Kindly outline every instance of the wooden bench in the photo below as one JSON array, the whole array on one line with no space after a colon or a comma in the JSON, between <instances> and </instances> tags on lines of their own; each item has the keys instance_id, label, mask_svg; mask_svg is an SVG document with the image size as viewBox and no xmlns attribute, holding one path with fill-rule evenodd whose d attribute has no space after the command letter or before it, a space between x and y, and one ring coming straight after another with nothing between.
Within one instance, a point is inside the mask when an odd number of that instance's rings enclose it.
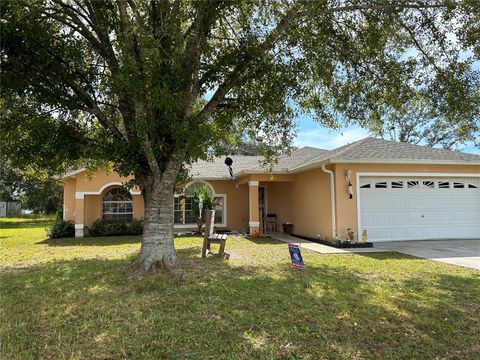
<instances>
[{"instance_id":1,"label":"wooden bench","mask_svg":"<svg viewBox=\"0 0 480 360\"><path fill-rule=\"evenodd\" d=\"M214 218L215 210L208 210L206 216L204 238L202 253L202 258L204 258L209 254L215 255L221 257L228 259L231 256L225 252L225 247L227 239L227 234L220 234L214 233ZM210 252L211 244L214 243L220 243L220 248L218 254L214 254Z\"/></svg>"}]
</instances>

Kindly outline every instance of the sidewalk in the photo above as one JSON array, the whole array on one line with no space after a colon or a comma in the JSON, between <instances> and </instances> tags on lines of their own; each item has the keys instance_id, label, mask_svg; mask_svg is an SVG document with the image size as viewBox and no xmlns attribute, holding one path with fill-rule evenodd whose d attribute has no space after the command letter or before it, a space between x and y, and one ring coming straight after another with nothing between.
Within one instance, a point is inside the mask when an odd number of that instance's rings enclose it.
<instances>
[{"instance_id":1,"label":"sidewalk","mask_svg":"<svg viewBox=\"0 0 480 360\"><path fill-rule=\"evenodd\" d=\"M338 254L361 253L369 253L384 252L388 252L389 250L374 247L372 248L345 248L345 249L333 247L294 237L293 236L277 232L273 233L269 233L266 235L276 239L288 243L298 244L301 248L305 248L319 253L326 254Z\"/></svg>"}]
</instances>

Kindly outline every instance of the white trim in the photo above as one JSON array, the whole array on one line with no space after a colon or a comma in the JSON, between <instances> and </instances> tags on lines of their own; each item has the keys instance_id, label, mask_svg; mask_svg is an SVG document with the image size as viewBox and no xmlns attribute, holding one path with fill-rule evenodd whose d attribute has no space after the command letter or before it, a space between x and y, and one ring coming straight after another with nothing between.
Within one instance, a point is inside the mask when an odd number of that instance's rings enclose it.
<instances>
[{"instance_id":1,"label":"white trim","mask_svg":"<svg viewBox=\"0 0 480 360\"><path fill-rule=\"evenodd\" d=\"M123 186L123 182L110 182L101 187L99 191L79 192L75 192L75 199L79 200L80 199L84 199L85 195L101 195L103 191L107 188L111 186ZM133 191L131 188L129 191L131 195L141 195L141 191Z\"/></svg>"},{"instance_id":2,"label":"white trim","mask_svg":"<svg viewBox=\"0 0 480 360\"><path fill-rule=\"evenodd\" d=\"M321 167L322 171L329 174L330 185L330 189L331 211L331 215L332 235L332 239L336 234L336 200L335 187L334 174L332 170L326 169L325 164L322 164Z\"/></svg>"},{"instance_id":3,"label":"white trim","mask_svg":"<svg viewBox=\"0 0 480 360\"><path fill-rule=\"evenodd\" d=\"M219 227L227 227L227 195L225 194L214 194L215 197L222 197L223 199L223 222L219 224L215 223L214 222L214 226Z\"/></svg>"},{"instance_id":4,"label":"white trim","mask_svg":"<svg viewBox=\"0 0 480 360\"><path fill-rule=\"evenodd\" d=\"M80 230L84 229L84 224L75 224L75 230Z\"/></svg>"},{"instance_id":5,"label":"white trim","mask_svg":"<svg viewBox=\"0 0 480 360\"><path fill-rule=\"evenodd\" d=\"M260 227L260 222L258 221L249 221L249 227Z\"/></svg>"},{"instance_id":6,"label":"white trim","mask_svg":"<svg viewBox=\"0 0 480 360\"><path fill-rule=\"evenodd\" d=\"M85 168L81 168L67 172L66 173L62 175L62 178L74 177L78 174L85 171L87 169Z\"/></svg>"},{"instance_id":7,"label":"white trim","mask_svg":"<svg viewBox=\"0 0 480 360\"><path fill-rule=\"evenodd\" d=\"M359 237L362 232L361 228L360 199L361 199L360 192L360 177L382 176L383 177L418 177L422 178L427 177L444 177L448 178L463 177L480 177L480 173L440 173L418 172L356 172L356 186L357 214L357 233Z\"/></svg>"},{"instance_id":8,"label":"white trim","mask_svg":"<svg viewBox=\"0 0 480 360\"><path fill-rule=\"evenodd\" d=\"M257 186L258 188L259 184L259 181L250 181L248 182L249 186L249 187L253 187Z\"/></svg>"},{"instance_id":9,"label":"white trim","mask_svg":"<svg viewBox=\"0 0 480 360\"><path fill-rule=\"evenodd\" d=\"M185 185L183 189L183 194L174 194L177 195L182 195L184 194L186 189L190 186L195 183L202 183L208 186L212 192L214 194L215 194L215 190L213 186L208 182L204 180L200 179L195 179L185 184Z\"/></svg>"},{"instance_id":10,"label":"white trim","mask_svg":"<svg viewBox=\"0 0 480 360\"><path fill-rule=\"evenodd\" d=\"M339 160L334 159L327 159L331 163L353 163L380 164L411 164L434 165L480 165L480 161L451 160L429 160L425 159L413 160L389 159L356 159L358 160L338 159ZM468 155L476 155L474 154L467 154Z\"/></svg>"}]
</instances>

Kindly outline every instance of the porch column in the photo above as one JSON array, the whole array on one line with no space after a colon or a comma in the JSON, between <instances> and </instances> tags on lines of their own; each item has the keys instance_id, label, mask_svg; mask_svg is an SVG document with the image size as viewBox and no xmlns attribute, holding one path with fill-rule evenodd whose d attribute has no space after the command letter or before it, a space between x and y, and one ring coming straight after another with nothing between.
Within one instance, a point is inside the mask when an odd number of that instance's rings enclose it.
<instances>
[{"instance_id":1,"label":"porch column","mask_svg":"<svg viewBox=\"0 0 480 360\"><path fill-rule=\"evenodd\" d=\"M260 228L259 215L259 181L249 181L249 223L250 235L255 231L259 232Z\"/></svg>"},{"instance_id":2,"label":"porch column","mask_svg":"<svg viewBox=\"0 0 480 360\"><path fill-rule=\"evenodd\" d=\"M75 195L75 218L74 216L75 222L75 237L78 238L83 238L84 236L84 207L85 195L82 193L78 193L78 191Z\"/></svg>"}]
</instances>

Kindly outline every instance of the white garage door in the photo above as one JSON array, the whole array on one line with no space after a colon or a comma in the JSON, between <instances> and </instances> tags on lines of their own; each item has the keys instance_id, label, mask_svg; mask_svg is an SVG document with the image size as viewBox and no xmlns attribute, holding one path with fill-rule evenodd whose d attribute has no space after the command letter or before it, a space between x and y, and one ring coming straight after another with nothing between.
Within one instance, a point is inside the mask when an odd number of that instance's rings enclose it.
<instances>
[{"instance_id":1,"label":"white garage door","mask_svg":"<svg viewBox=\"0 0 480 360\"><path fill-rule=\"evenodd\" d=\"M360 231L367 230L369 241L377 241L471 238L480 238L480 178L386 178L360 177Z\"/></svg>"}]
</instances>

